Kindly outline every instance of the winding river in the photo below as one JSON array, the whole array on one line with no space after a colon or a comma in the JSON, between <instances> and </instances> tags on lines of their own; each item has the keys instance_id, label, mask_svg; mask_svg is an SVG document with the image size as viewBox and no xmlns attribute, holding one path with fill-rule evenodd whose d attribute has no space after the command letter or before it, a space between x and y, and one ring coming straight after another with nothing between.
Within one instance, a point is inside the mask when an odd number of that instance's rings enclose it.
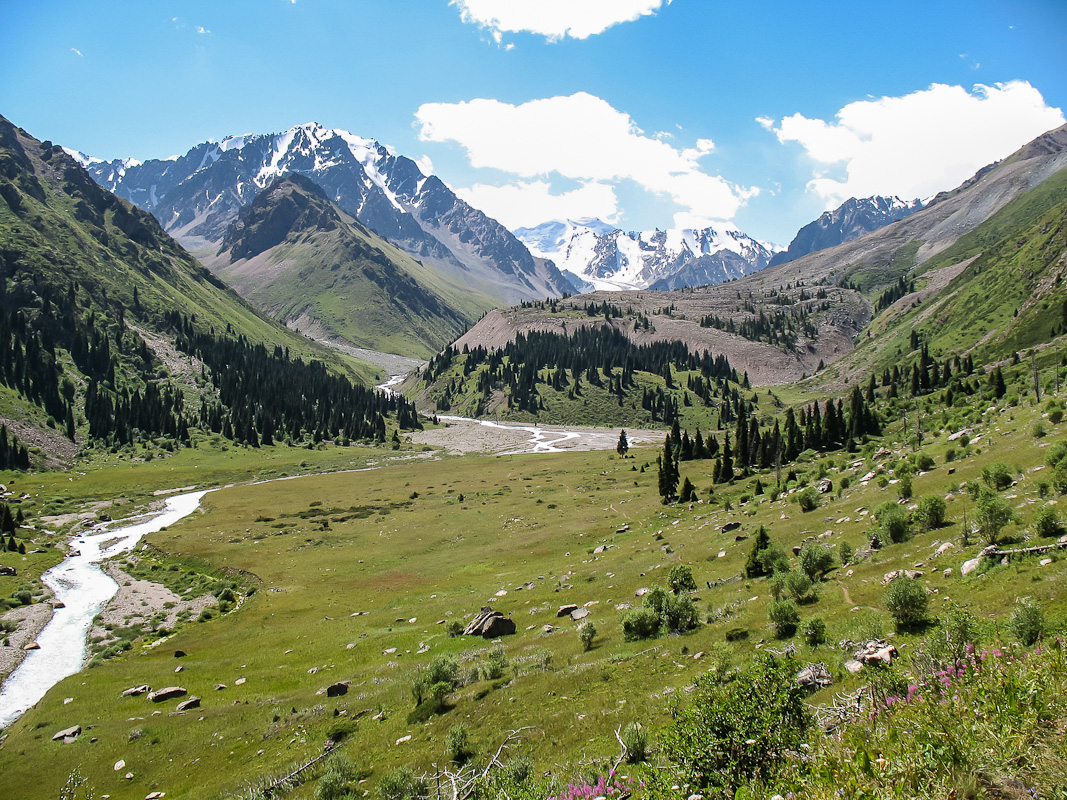
<instances>
[{"instance_id":1,"label":"winding river","mask_svg":"<svg viewBox=\"0 0 1067 800\"><path fill-rule=\"evenodd\" d=\"M7 727L41 699L57 683L81 670L85 662L87 639L93 620L118 590L118 584L97 566L100 562L131 550L144 535L158 531L195 511L206 491L196 491L168 498L164 511L142 517L140 522L111 531L106 522L95 527L96 532L73 539L69 557L43 575L42 579L62 604L36 639L41 649L30 651L16 670L4 681L0 695L0 729ZM530 437L526 444L512 453L556 453L582 445L582 449L612 449L617 441L615 434L601 430L546 429L535 425L511 424L449 416L438 416L448 422L477 425L493 430L527 432ZM404 376L393 376L381 389L388 391Z\"/></svg>"},{"instance_id":2,"label":"winding river","mask_svg":"<svg viewBox=\"0 0 1067 800\"><path fill-rule=\"evenodd\" d=\"M131 550L144 535L158 531L192 513L198 506L206 491L198 491L168 498L164 510L130 526L114 530L105 529L106 523L95 527L98 532L73 539L70 557L42 575L42 581L55 593L55 599L63 603L36 639L41 649L31 651L4 683L0 696L0 728L7 727L43 697L47 691L63 679L80 671L84 665L87 637L93 620L118 590L116 582L99 568L99 562Z\"/></svg>"}]
</instances>

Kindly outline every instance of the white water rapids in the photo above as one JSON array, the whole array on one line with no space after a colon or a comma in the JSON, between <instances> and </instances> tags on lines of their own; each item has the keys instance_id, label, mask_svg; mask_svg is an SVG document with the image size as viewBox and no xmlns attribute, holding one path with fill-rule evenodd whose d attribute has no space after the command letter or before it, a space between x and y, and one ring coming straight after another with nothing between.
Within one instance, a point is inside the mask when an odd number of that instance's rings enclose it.
<instances>
[{"instance_id":1,"label":"white water rapids","mask_svg":"<svg viewBox=\"0 0 1067 800\"><path fill-rule=\"evenodd\" d=\"M36 639L41 648L31 651L4 683L0 696L0 728L8 726L43 697L47 691L63 679L80 671L85 661L87 636L94 618L118 590L117 583L100 569L97 563L132 549L144 534L156 532L190 514L196 509L206 491L198 491L169 498L164 510L127 527L111 531L97 525L99 532L73 539L70 557L42 575L42 580L55 594L55 599L63 603Z\"/></svg>"}]
</instances>

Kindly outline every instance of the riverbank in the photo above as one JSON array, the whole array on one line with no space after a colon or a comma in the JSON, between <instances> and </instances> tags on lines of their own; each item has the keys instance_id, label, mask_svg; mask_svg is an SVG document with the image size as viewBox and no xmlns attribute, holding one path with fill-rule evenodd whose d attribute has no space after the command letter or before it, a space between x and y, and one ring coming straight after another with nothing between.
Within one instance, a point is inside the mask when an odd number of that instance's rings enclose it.
<instances>
[{"instance_id":1,"label":"riverbank","mask_svg":"<svg viewBox=\"0 0 1067 800\"><path fill-rule=\"evenodd\" d=\"M35 641L38 636L52 618L54 610L50 600L12 609L1 616L0 620L15 622L18 626L16 630L0 639L0 686L17 669L29 652L23 648Z\"/></svg>"}]
</instances>

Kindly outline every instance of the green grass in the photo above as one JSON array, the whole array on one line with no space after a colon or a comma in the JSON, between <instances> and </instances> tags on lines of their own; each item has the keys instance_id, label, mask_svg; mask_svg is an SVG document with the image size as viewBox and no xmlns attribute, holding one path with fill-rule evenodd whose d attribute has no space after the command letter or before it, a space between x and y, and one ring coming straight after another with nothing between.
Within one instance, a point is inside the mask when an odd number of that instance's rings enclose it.
<instances>
[{"instance_id":1,"label":"green grass","mask_svg":"<svg viewBox=\"0 0 1067 800\"><path fill-rule=\"evenodd\" d=\"M754 530L763 523L786 549L831 530L826 542L864 548L874 525L864 513L896 495L895 484L858 483L869 470L895 481L902 432L898 422L860 454L833 453L794 467L800 483L830 476L836 489L808 514L788 498L739 500L752 492L753 478L715 488L715 503L660 506L656 489L655 448L637 449L625 460L610 452L462 458L224 489L205 496L203 512L149 538L158 551L195 563L246 571L260 578L261 587L239 610L204 623L189 623L161 646L141 648L66 680L11 728L0 758L6 781L29 797L53 797L69 772L77 767L99 793L138 798L156 789L172 797L216 796L239 790L243 783L318 752L337 711L360 717L343 751L374 769L368 789L390 767L404 763L421 772L443 757L447 730L461 720L471 730L478 759L495 750L509 729L535 727L518 749L544 769L577 770L577 759L610 761L619 751L612 731L633 720L655 729L667 723L666 702L712 665L744 664L762 640L777 647L766 616L771 592L766 579L732 580L744 567ZM1046 446L1064 437L1063 422L1041 440L1028 434L1039 415L1020 368L1008 371L1010 394L990 413L981 402L927 417L924 448L937 462L932 471L913 477L914 495L948 496L948 526L884 548L846 569L835 567L822 582L817 603L800 607L802 619L815 613L827 620L827 642L894 630L882 604L882 576L893 569L920 568L936 617L953 601L976 611L989 629L1004 623L1017 597L1034 596L1056 626L1064 626L1067 558L1043 567L1032 557L961 580L958 566L983 546L959 546L963 514L973 520L973 505L958 488L996 460L1025 470L1006 494L1021 520L1004 534L1023 538L1039 500ZM635 590L665 582L673 564L688 564L697 578L700 615L717 619L684 636L629 643L622 637L620 603L639 604ZM197 466L193 452L146 464L101 466L68 486L87 500L130 483L142 498L150 486L183 485ZM502 640L509 665L501 682L473 677L489 655L489 642L447 637L440 620L461 619L488 604L513 616L519 632ZM455 655L472 681L454 693L444 714L408 722L414 705L408 689L417 668L439 653ZM117 697L128 686L146 682L156 687L178 682L203 699L203 708L187 714L154 716L147 700ZM802 659L828 662L836 682L812 702L860 685L842 669L848 654L830 645L811 650L797 639ZM559 605L588 602L599 634L592 649L584 653L572 621L555 616ZM239 475L270 452L211 452L211 476ZM711 462L684 462L681 467L707 500ZM51 743L53 732L74 723L97 726L70 746ZM964 449L946 439L965 423L983 438ZM347 696L329 700L316 692L339 679L352 681ZM110 768L121 757L136 777L127 783ZM58 492L60 477L41 476L39 490ZM181 675L174 675L174 648L188 652ZM954 541L950 555L930 560L939 542ZM748 637L726 645L726 633L746 629ZM898 646L918 641L919 633L900 632ZM736 519L742 528L723 534L720 526ZM363 463L381 459L382 451L367 451ZM311 797L310 784L292 796ZM946 464L949 447L961 456ZM875 455L884 444L893 455Z\"/></svg>"}]
</instances>

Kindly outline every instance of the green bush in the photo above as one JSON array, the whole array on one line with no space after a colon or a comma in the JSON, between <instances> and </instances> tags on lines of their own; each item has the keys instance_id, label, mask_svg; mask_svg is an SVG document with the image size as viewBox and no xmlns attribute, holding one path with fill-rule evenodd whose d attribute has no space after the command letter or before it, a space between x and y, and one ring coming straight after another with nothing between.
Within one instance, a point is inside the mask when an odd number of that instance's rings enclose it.
<instances>
[{"instance_id":1,"label":"green bush","mask_svg":"<svg viewBox=\"0 0 1067 800\"><path fill-rule=\"evenodd\" d=\"M488 680L497 680L503 677L505 670L508 665L508 661L503 646L498 644L491 648L485 662L482 666L481 671L483 679Z\"/></svg>"},{"instance_id":2,"label":"green bush","mask_svg":"<svg viewBox=\"0 0 1067 800\"><path fill-rule=\"evenodd\" d=\"M646 730L643 726L635 722L630 722L623 730L621 736L623 744L626 749L625 758L627 763L635 764L646 762L648 755L648 738Z\"/></svg>"},{"instance_id":3,"label":"green bush","mask_svg":"<svg viewBox=\"0 0 1067 800\"><path fill-rule=\"evenodd\" d=\"M793 571L786 574L786 588L794 601L799 604L805 604L815 602L818 598L818 584L811 579L804 571Z\"/></svg>"},{"instance_id":4,"label":"green bush","mask_svg":"<svg viewBox=\"0 0 1067 800\"><path fill-rule=\"evenodd\" d=\"M976 516L982 531L989 544L996 544L1000 533L1005 526L1014 519L1014 512L1005 500L989 488L981 487L975 501Z\"/></svg>"},{"instance_id":5,"label":"green bush","mask_svg":"<svg viewBox=\"0 0 1067 800\"><path fill-rule=\"evenodd\" d=\"M909 500L912 496L913 489L911 476L908 474L903 474L898 481L897 488L898 496L903 500Z\"/></svg>"},{"instance_id":6,"label":"green bush","mask_svg":"<svg viewBox=\"0 0 1067 800\"><path fill-rule=\"evenodd\" d=\"M988 486L998 491L1004 490L1010 486L1013 480L1013 475L1011 470L1007 465L1002 462L996 462L983 468L982 473L982 479Z\"/></svg>"},{"instance_id":7,"label":"green bush","mask_svg":"<svg viewBox=\"0 0 1067 800\"><path fill-rule=\"evenodd\" d=\"M802 629L802 634L806 642L813 647L825 643L826 639L826 626L825 622L821 616L814 616L806 619Z\"/></svg>"},{"instance_id":8,"label":"green bush","mask_svg":"<svg viewBox=\"0 0 1067 800\"><path fill-rule=\"evenodd\" d=\"M659 614L649 608L643 607L629 610L624 617L622 623L624 638L627 641L641 640L655 637L658 633L660 621Z\"/></svg>"},{"instance_id":9,"label":"green bush","mask_svg":"<svg viewBox=\"0 0 1067 800\"><path fill-rule=\"evenodd\" d=\"M685 592L695 591L697 586L690 567L686 565L676 564L670 570L668 578L668 584L675 595Z\"/></svg>"},{"instance_id":10,"label":"green bush","mask_svg":"<svg viewBox=\"0 0 1067 800\"><path fill-rule=\"evenodd\" d=\"M919 470L925 472L934 468L936 462L933 457L925 453L923 453L918 456L917 463Z\"/></svg>"},{"instance_id":11,"label":"green bush","mask_svg":"<svg viewBox=\"0 0 1067 800\"><path fill-rule=\"evenodd\" d=\"M921 498L914 516L915 520L923 530L931 530L941 527L945 523L947 507L945 502L940 496L926 495Z\"/></svg>"},{"instance_id":12,"label":"green bush","mask_svg":"<svg viewBox=\"0 0 1067 800\"><path fill-rule=\"evenodd\" d=\"M1034 528L1036 533L1042 537L1058 537L1064 535L1064 527L1055 509L1050 505L1045 505L1034 515Z\"/></svg>"},{"instance_id":13,"label":"green bush","mask_svg":"<svg viewBox=\"0 0 1067 800\"><path fill-rule=\"evenodd\" d=\"M409 767L401 766L387 772L382 776L377 785L377 793L380 800L413 800L428 793L429 789L424 780L418 779Z\"/></svg>"},{"instance_id":14,"label":"green bush","mask_svg":"<svg viewBox=\"0 0 1067 800\"><path fill-rule=\"evenodd\" d=\"M778 638L790 638L795 634L800 618L796 603L789 599L781 599L773 602L769 609L769 618Z\"/></svg>"},{"instance_id":15,"label":"green bush","mask_svg":"<svg viewBox=\"0 0 1067 800\"><path fill-rule=\"evenodd\" d=\"M1056 465L1053 471L1051 479L1053 485L1060 494L1067 494L1067 459L1061 459Z\"/></svg>"},{"instance_id":16,"label":"green bush","mask_svg":"<svg viewBox=\"0 0 1067 800\"><path fill-rule=\"evenodd\" d=\"M664 780L687 786L687 792L733 798L737 789L750 781L769 782L787 761L789 753L797 751L813 721L804 701L805 693L794 680L796 665L789 659L779 660L763 653L733 680L721 683L715 675L707 674L697 679L695 689L683 705L674 710L673 719L663 736L663 754L672 767Z\"/></svg>"},{"instance_id":17,"label":"green bush","mask_svg":"<svg viewBox=\"0 0 1067 800\"><path fill-rule=\"evenodd\" d=\"M464 627L463 623L457 619L452 619L447 622L445 628L446 633L451 639L459 636L463 633Z\"/></svg>"},{"instance_id":18,"label":"green bush","mask_svg":"<svg viewBox=\"0 0 1067 800\"><path fill-rule=\"evenodd\" d=\"M595 624L591 621L586 621L578 628L578 637L584 651L590 650L597 634L597 630Z\"/></svg>"},{"instance_id":19,"label":"green bush","mask_svg":"<svg viewBox=\"0 0 1067 800\"><path fill-rule=\"evenodd\" d=\"M1011 632L1024 646L1031 646L1045 635L1045 620L1042 610L1039 605L1030 598L1024 598L1016 604L1009 622Z\"/></svg>"},{"instance_id":20,"label":"green bush","mask_svg":"<svg viewBox=\"0 0 1067 800\"><path fill-rule=\"evenodd\" d=\"M875 510L875 514L883 541L898 543L903 542L910 538L911 534L910 526L906 512L895 503L888 501L878 506Z\"/></svg>"},{"instance_id":21,"label":"green bush","mask_svg":"<svg viewBox=\"0 0 1067 800\"><path fill-rule=\"evenodd\" d=\"M819 507L819 496L817 490L813 487L809 486L796 495L798 504L803 512L809 512L814 510Z\"/></svg>"},{"instance_id":22,"label":"green bush","mask_svg":"<svg viewBox=\"0 0 1067 800\"><path fill-rule=\"evenodd\" d=\"M440 704L456 688L458 673L458 664L454 658L444 655L437 655L425 666L418 668L412 682L410 690L417 706L422 704L424 700L429 698Z\"/></svg>"},{"instance_id":23,"label":"green bush","mask_svg":"<svg viewBox=\"0 0 1067 800\"><path fill-rule=\"evenodd\" d=\"M819 580L833 565L834 561L831 550L816 542L809 541L803 545L799 555L799 561L802 571L813 581Z\"/></svg>"},{"instance_id":24,"label":"green bush","mask_svg":"<svg viewBox=\"0 0 1067 800\"><path fill-rule=\"evenodd\" d=\"M1067 459L1067 441L1061 441L1051 446L1046 453L1046 462L1049 467L1056 467L1062 461Z\"/></svg>"},{"instance_id":25,"label":"green bush","mask_svg":"<svg viewBox=\"0 0 1067 800\"><path fill-rule=\"evenodd\" d=\"M450 727L446 735L446 753L452 761L461 764L465 763L475 754L471 742L469 731L464 723L456 723Z\"/></svg>"},{"instance_id":26,"label":"green bush","mask_svg":"<svg viewBox=\"0 0 1067 800\"><path fill-rule=\"evenodd\" d=\"M313 796L315 800L345 800L353 795L356 790L359 780L365 777L365 773L360 770L343 754L337 753L328 760L323 774L317 782Z\"/></svg>"},{"instance_id":27,"label":"green bush","mask_svg":"<svg viewBox=\"0 0 1067 800\"><path fill-rule=\"evenodd\" d=\"M924 588L920 581L900 574L891 581L884 594L883 601L887 609L900 628L907 628L913 626L925 620L928 607L928 597Z\"/></svg>"},{"instance_id":28,"label":"green bush","mask_svg":"<svg viewBox=\"0 0 1067 800\"><path fill-rule=\"evenodd\" d=\"M843 541L838 544L838 557L842 564L843 565L851 563L855 553L853 546L847 542Z\"/></svg>"}]
</instances>

